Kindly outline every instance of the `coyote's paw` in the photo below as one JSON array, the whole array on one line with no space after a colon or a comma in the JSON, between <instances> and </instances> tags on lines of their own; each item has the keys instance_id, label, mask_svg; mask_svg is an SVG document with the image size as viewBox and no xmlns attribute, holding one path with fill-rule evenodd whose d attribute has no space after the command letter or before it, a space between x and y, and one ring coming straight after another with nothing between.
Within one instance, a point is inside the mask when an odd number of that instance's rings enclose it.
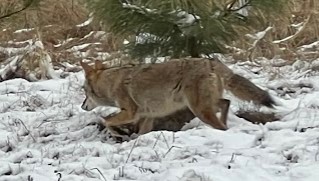
<instances>
[{"instance_id":1,"label":"coyote's paw","mask_svg":"<svg viewBox=\"0 0 319 181\"><path fill-rule=\"evenodd\" d=\"M131 134L130 139L133 139L131 140L136 139L138 139L136 138L140 135L136 133L132 133L134 134Z\"/></svg>"},{"instance_id":2,"label":"coyote's paw","mask_svg":"<svg viewBox=\"0 0 319 181\"><path fill-rule=\"evenodd\" d=\"M86 125L89 126L95 126L96 125L99 131L103 131L106 127L102 122L92 122Z\"/></svg>"}]
</instances>

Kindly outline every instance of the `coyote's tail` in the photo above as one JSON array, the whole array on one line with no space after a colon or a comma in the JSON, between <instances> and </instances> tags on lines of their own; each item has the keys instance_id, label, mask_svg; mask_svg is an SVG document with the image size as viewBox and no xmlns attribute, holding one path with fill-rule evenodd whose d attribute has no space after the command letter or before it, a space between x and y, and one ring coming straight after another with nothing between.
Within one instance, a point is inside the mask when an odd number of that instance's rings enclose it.
<instances>
[{"instance_id":1,"label":"coyote's tail","mask_svg":"<svg viewBox=\"0 0 319 181\"><path fill-rule=\"evenodd\" d=\"M233 74L225 83L225 89L228 90L237 97L244 100L254 102L255 104L262 105L272 108L276 103L273 99L269 94L269 93L265 91L258 87L250 81L247 79L239 75L235 74Z\"/></svg>"},{"instance_id":2,"label":"coyote's tail","mask_svg":"<svg viewBox=\"0 0 319 181\"><path fill-rule=\"evenodd\" d=\"M251 101L258 105L262 105L273 108L272 107L277 104L276 103L273 99L269 94L269 93L265 91L258 87L249 80L239 75L234 73L233 71L220 61L217 58L211 59L211 64L213 71L219 75L224 81L226 91L227 90L228 90L237 97L243 100L250 101Z\"/></svg>"}]
</instances>

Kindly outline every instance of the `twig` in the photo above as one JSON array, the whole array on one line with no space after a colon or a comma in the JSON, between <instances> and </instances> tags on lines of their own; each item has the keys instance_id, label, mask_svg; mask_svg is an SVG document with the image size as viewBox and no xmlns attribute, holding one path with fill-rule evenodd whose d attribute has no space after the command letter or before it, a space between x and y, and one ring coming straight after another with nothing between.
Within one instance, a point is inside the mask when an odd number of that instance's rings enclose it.
<instances>
[{"instance_id":1,"label":"twig","mask_svg":"<svg viewBox=\"0 0 319 181\"><path fill-rule=\"evenodd\" d=\"M168 151L167 151L163 157L165 158L170 151L174 148L178 148L180 149L182 148L177 146L174 146L170 147Z\"/></svg>"},{"instance_id":2,"label":"twig","mask_svg":"<svg viewBox=\"0 0 319 181\"><path fill-rule=\"evenodd\" d=\"M231 161L230 159L229 163L234 163L235 153L233 153L231 157Z\"/></svg>"},{"instance_id":3,"label":"twig","mask_svg":"<svg viewBox=\"0 0 319 181\"><path fill-rule=\"evenodd\" d=\"M36 142L36 140L29 130L21 119L19 119L19 120L22 124L26 130L29 135L30 135L34 142Z\"/></svg>"},{"instance_id":4,"label":"twig","mask_svg":"<svg viewBox=\"0 0 319 181\"><path fill-rule=\"evenodd\" d=\"M166 138L163 132L161 130L161 132L157 137L155 142L153 146L153 150L154 149L158 142L160 138L160 136L163 136L164 140L166 144L167 148L171 148L170 147Z\"/></svg>"},{"instance_id":5,"label":"twig","mask_svg":"<svg viewBox=\"0 0 319 181\"><path fill-rule=\"evenodd\" d=\"M125 163L128 163L128 161L133 151L136 146L138 139L139 138L137 138L134 143L131 149L129 154Z\"/></svg>"},{"instance_id":6,"label":"twig","mask_svg":"<svg viewBox=\"0 0 319 181\"><path fill-rule=\"evenodd\" d=\"M29 181L33 181L33 177L30 175L28 175L27 180Z\"/></svg>"},{"instance_id":7,"label":"twig","mask_svg":"<svg viewBox=\"0 0 319 181\"><path fill-rule=\"evenodd\" d=\"M161 135L162 135L166 144L167 148L169 148L169 145L167 140L163 132L161 130Z\"/></svg>"},{"instance_id":8,"label":"twig","mask_svg":"<svg viewBox=\"0 0 319 181\"><path fill-rule=\"evenodd\" d=\"M155 149L154 151L158 160L160 160L160 157L157 151Z\"/></svg>"},{"instance_id":9,"label":"twig","mask_svg":"<svg viewBox=\"0 0 319 181\"><path fill-rule=\"evenodd\" d=\"M236 154L234 153L233 152L230 160L228 164L228 169L231 169L231 165L229 164L234 163L235 157Z\"/></svg>"},{"instance_id":10,"label":"twig","mask_svg":"<svg viewBox=\"0 0 319 181\"><path fill-rule=\"evenodd\" d=\"M104 181L108 181L107 180L100 170L97 168L93 168L89 170L97 170L102 177L103 177Z\"/></svg>"},{"instance_id":11,"label":"twig","mask_svg":"<svg viewBox=\"0 0 319 181\"><path fill-rule=\"evenodd\" d=\"M158 142L161 135L162 134L159 134L156 139L155 144L154 142L153 149L154 149Z\"/></svg>"},{"instance_id":12,"label":"twig","mask_svg":"<svg viewBox=\"0 0 319 181\"><path fill-rule=\"evenodd\" d=\"M119 167L119 178L123 178L125 174L124 171L124 166L120 166L122 167Z\"/></svg>"},{"instance_id":13,"label":"twig","mask_svg":"<svg viewBox=\"0 0 319 181\"><path fill-rule=\"evenodd\" d=\"M133 165L138 168L141 173L145 173L149 171L150 172L154 174L155 172L155 171L149 168L145 168L142 166L141 166Z\"/></svg>"}]
</instances>

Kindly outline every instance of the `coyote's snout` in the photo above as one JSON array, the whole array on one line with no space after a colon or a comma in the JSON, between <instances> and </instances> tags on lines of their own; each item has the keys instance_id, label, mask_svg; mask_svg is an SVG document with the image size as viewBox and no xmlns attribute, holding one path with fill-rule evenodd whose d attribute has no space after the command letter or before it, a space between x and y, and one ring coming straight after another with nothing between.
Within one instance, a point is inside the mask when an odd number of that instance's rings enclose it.
<instances>
[{"instance_id":1,"label":"coyote's snout","mask_svg":"<svg viewBox=\"0 0 319 181\"><path fill-rule=\"evenodd\" d=\"M92 105L94 105L94 101L93 103L92 100L91 101L87 95L81 106L82 109L88 111L90 111L96 107Z\"/></svg>"},{"instance_id":2,"label":"coyote's snout","mask_svg":"<svg viewBox=\"0 0 319 181\"><path fill-rule=\"evenodd\" d=\"M220 76L214 72L213 68L212 61L207 59L190 59L186 60L171 61L158 64L147 64L134 66L106 68L98 61L95 63L95 67L91 67L86 63L80 62L85 72L86 80L84 86L86 98L81 107L86 110L90 110L99 105L115 106L121 108L120 112L112 116L105 118L104 125L108 127L138 122L143 124L140 127L139 134L149 132L152 128L152 119L159 117L163 117L183 109L187 108L203 122L217 129L227 130L226 121L230 101L222 98L223 86ZM220 119L216 115L217 111L221 113Z\"/></svg>"}]
</instances>

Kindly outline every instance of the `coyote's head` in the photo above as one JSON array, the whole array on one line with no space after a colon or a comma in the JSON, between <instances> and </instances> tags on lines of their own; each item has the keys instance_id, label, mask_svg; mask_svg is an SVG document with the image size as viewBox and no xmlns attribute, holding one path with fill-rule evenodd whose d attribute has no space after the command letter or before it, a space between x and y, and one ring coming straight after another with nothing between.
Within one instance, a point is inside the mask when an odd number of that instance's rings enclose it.
<instances>
[{"instance_id":1,"label":"coyote's head","mask_svg":"<svg viewBox=\"0 0 319 181\"><path fill-rule=\"evenodd\" d=\"M84 89L86 97L81 107L83 109L89 111L93 109L98 106L109 105L109 106L113 106L113 104L108 101L107 101L101 96L97 94L97 90L99 89L97 80L98 78L99 71L103 71L105 69L105 65L101 63L103 62L97 61L95 62L95 66L93 67L84 62L81 61L80 63L85 73L85 78Z\"/></svg>"},{"instance_id":2,"label":"coyote's head","mask_svg":"<svg viewBox=\"0 0 319 181\"><path fill-rule=\"evenodd\" d=\"M97 105L91 97L89 95L91 94L86 93L86 95L85 99L82 104L81 107L83 110L89 111L95 108L96 106L97 108Z\"/></svg>"}]
</instances>

